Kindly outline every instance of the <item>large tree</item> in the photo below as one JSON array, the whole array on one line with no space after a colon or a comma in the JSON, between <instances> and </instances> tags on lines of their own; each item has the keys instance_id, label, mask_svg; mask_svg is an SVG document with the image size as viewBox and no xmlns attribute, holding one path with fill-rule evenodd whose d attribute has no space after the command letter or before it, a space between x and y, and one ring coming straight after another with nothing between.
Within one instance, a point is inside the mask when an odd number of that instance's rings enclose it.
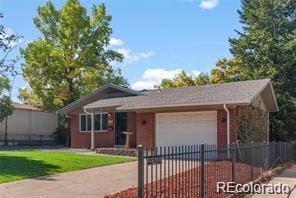
<instances>
[{"instance_id":1,"label":"large tree","mask_svg":"<svg viewBox=\"0 0 296 198\"><path fill-rule=\"evenodd\" d=\"M272 115L272 134L274 139L283 140L296 140L296 11L296 0L242 0L242 8L239 12L240 17L243 27L242 31L238 31L239 38L230 39L231 49L230 49L237 64L239 76L240 80L254 79L271 78L273 82L279 105L279 112Z\"/></svg>"},{"instance_id":2,"label":"large tree","mask_svg":"<svg viewBox=\"0 0 296 198\"><path fill-rule=\"evenodd\" d=\"M110 66L110 62L115 61L122 61L123 57L120 53L112 50L108 47L112 30L110 26L111 16L106 13L105 4L93 5L91 16L87 15L87 11L79 2L79 0L67 0L64 6L60 10L56 9L52 2L48 1L45 5L38 8L38 16L34 18L34 25L42 32L42 37L28 44L26 48L22 50L25 61L23 65L23 75L31 88L20 91L20 97L24 100L36 106L41 106L46 109L55 110L67 104L72 102L83 95L108 82L119 84L127 84L127 82L121 75L119 70L115 70Z\"/></svg>"},{"instance_id":3,"label":"large tree","mask_svg":"<svg viewBox=\"0 0 296 198\"><path fill-rule=\"evenodd\" d=\"M279 112L271 114L272 136L273 140L296 140L296 10L296 0L242 0L242 8L239 12L241 22L243 26L242 31L237 31L238 37L229 40L231 46L230 50L234 57L230 59L222 59L217 61L216 67L212 69L211 74L207 83L217 83L244 80L270 78L272 80L279 106ZM174 87L179 86L192 85L193 78L189 76L190 80L182 81L183 83L176 83L181 79L177 77L172 80L164 80L161 84L163 88Z\"/></svg>"},{"instance_id":4,"label":"large tree","mask_svg":"<svg viewBox=\"0 0 296 198\"><path fill-rule=\"evenodd\" d=\"M8 76L10 75L15 76L17 73L15 67L16 61L17 63L17 58L11 56L11 52L16 46L20 37L17 35L9 31L8 30L4 25L0 23L0 122L3 122L5 119L5 129L4 138L5 146L7 143L7 117L12 114L13 110L12 102L10 96L10 92L11 88ZM1 12L0 15L0 19L4 17L3 16Z\"/></svg>"}]
</instances>

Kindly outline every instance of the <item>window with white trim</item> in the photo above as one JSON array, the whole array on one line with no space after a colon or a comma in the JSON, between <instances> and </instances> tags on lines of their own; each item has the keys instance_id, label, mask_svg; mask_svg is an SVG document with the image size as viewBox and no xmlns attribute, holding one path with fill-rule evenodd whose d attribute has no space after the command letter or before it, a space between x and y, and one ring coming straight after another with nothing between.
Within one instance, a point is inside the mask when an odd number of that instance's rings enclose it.
<instances>
[{"instance_id":1,"label":"window with white trim","mask_svg":"<svg viewBox=\"0 0 296 198\"><path fill-rule=\"evenodd\" d=\"M94 123L95 131L106 131L108 128L108 114L104 113L95 113L94 119ZM79 114L80 132L90 132L92 129L91 119L91 115L87 114Z\"/></svg>"}]
</instances>

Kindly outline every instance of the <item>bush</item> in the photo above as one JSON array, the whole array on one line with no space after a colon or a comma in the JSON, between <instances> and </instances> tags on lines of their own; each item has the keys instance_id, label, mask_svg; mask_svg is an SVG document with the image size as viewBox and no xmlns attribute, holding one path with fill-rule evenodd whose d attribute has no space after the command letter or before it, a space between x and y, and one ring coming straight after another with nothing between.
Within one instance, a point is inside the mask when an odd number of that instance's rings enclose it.
<instances>
[{"instance_id":1,"label":"bush","mask_svg":"<svg viewBox=\"0 0 296 198\"><path fill-rule=\"evenodd\" d=\"M69 142L69 133L67 128L65 127L60 127L62 126L58 127L54 133L53 134L54 139L56 143L60 145L64 145L68 146Z\"/></svg>"}]
</instances>

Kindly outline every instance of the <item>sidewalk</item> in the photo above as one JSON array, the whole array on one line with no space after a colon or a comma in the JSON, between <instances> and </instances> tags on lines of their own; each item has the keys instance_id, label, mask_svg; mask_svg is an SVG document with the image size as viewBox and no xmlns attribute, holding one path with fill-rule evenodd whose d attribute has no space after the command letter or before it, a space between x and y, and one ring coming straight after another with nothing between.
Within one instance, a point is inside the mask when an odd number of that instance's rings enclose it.
<instances>
[{"instance_id":1,"label":"sidewalk","mask_svg":"<svg viewBox=\"0 0 296 198\"><path fill-rule=\"evenodd\" d=\"M293 190L290 195L286 194L273 194L255 195L251 197L254 198L291 198L295 198L296 196L296 186L295 188L296 182L296 164L293 164L290 168L285 170L279 175L273 178L269 183L272 184L285 184L289 185L290 189L294 189Z\"/></svg>"}]
</instances>

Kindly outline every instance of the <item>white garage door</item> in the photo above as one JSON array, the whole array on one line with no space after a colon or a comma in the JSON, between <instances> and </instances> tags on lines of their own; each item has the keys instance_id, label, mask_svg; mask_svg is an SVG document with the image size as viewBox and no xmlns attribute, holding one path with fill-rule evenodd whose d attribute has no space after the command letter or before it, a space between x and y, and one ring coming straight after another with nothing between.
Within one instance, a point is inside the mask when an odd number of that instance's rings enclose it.
<instances>
[{"instance_id":1,"label":"white garage door","mask_svg":"<svg viewBox=\"0 0 296 198\"><path fill-rule=\"evenodd\" d=\"M156 114L156 146L167 146L190 145L196 145L201 143L215 145L217 144L217 111L202 111L200 112L164 113L160 113Z\"/></svg>"}]
</instances>

